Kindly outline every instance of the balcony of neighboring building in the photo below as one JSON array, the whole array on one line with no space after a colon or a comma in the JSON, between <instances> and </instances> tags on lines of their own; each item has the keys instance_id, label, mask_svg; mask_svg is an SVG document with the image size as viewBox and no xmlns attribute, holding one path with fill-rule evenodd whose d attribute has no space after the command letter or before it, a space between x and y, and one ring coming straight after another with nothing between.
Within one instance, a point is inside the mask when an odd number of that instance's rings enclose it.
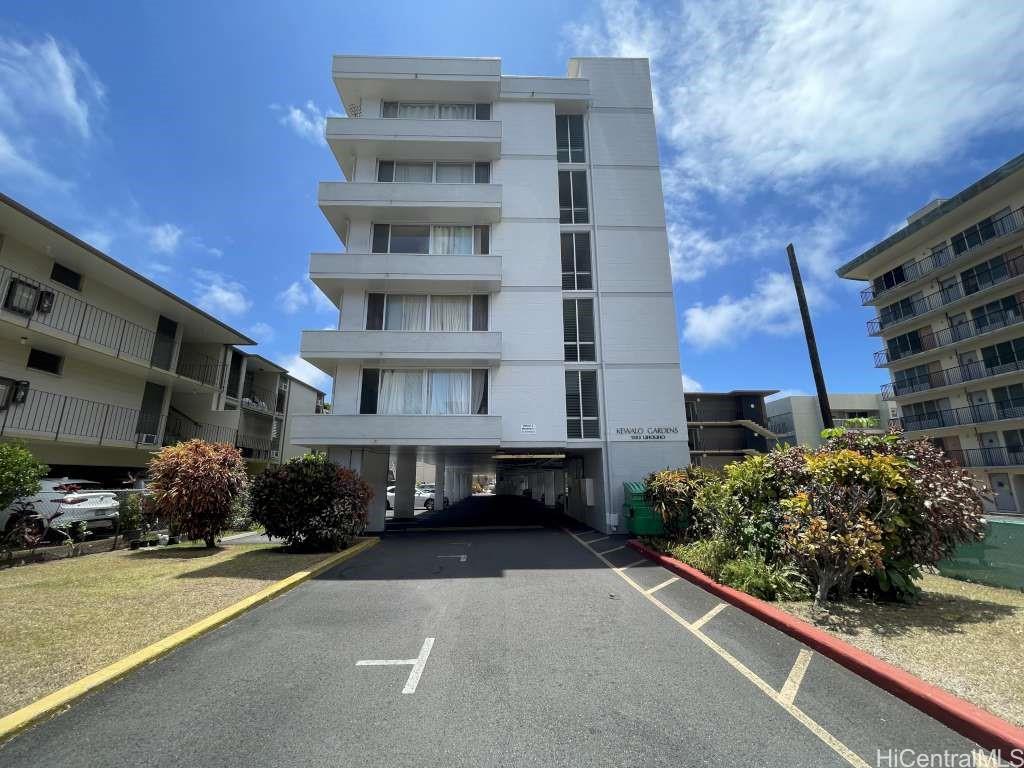
<instances>
[{"instance_id":1,"label":"balcony of neighboring building","mask_svg":"<svg viewBox=\"0 0 1024 768\"><path fill-rule=\"evenodd\" d=\"M975 300L989 296L1004 286L1017 282L1024 273L1024 254L1019 253L1013 256L1001 255L960 272L959 278L950 278L941 290L927 295L906 297L882 308L878 316L866 322L869 335L880 335L883 331L889 332L914 320L940 310L946 312L970 299Z\"/></svg>"},{"instance_id":2,"label":"balcony of neighboring building","mask_svg":"<svg viewBox=\"0 0 1024 768\"><path fill-rule=\"evenodd\" d=\"M1010 240L1024 234L1024 207L1000 212L986 218L957 234L949 242L934 247L927 255L894 268L874 280L872 284L860 292L863 305L873 304L897 291L910 288L930 275L936 275L944 270L954 268L970 259L978 258L1008 244Z\"/></svg>"},{"instance_id":3,"label":"balcony of neighboring building","mask_svg":"<svg viewBox=\"0 0 1024 768\"><path fill-rule=\"evenodd\" d=\"M1004 379L1012 378L1024 371L1024 360L1008 359L1006 360L976 360L950 368L938 370L924 370L909 369L905 372L898 372L896 381L882 385L881 392L886 399L905 398L924 392L934 393L945 388L961 387L970 383L984 380L989 385L1001 384ZM919 366L923 369L927 366Z\"/></svg>"},{"instance_id":4,"label":"balcony of neighboring building","mask_svg":"<svg viewBox=\"0 0 1024 768\"><path fill-rule=\"evenodd\" d=\"M442 223L454 225L472 225L495 224L501 217L502 186L488 183L386 182L322 182L319 188L318 205L344 244L347 240L350 222L355 219L386 223Z\"/></svg>"},{"instance_id":5,"label":"balcony of neighboring building","mask_svg":"<svg viewBox=\"0 0 1024 768\"><path fill-rule=\"evenodd\" d=\"M476 446L497 447L501 440L501 417L496 415L434 415L317 414L293 416L291 420L292 443L309 447L347 445L352 446Z\"/></svg>"},{"instance_id":6,"label":"balcony of neighboring building","mask_svg":"<svg viewBox=\"0 0 1024 768\"><path fill-rule=\"evenodd\" d=\"M347 179L355 179L356 157L366 158L368 162L377 157L396 157L404 160L441 161L494 161L501 155L502 122L488 119L448 119L405 117L396 114L395 117L371 117L327 118L325 137Z\"/></svg>"},{"instance_id":7,"label":"balcony of neighboring building","mask_svg":"<svg viewBox=\"0 0 1024 768\"><path fill-rule=\"evenodd\" d=\"M1020 467L1024 466L1024 446L1020 445L1006 447L1000 446L980 448L960 449L945 449L945 454L951 461L959 466L969 468L985 468Z\"/></svg>"},{"instance_id":8,"label":"balcony of neighboring building","mask_svg":"<svg viewBox=\"0 0 1024 768\"><path fill-rule=\"evenodd\" d=\"M299 356L332 375L339 361L359 361L376 364L407 363L480 365L486 366L499 362L501 355L501 333L493 331L436 331L354 330L343 331L321 330L302 332Z\"/></svg>"},{"instance_id":9,"label":"balcony of neighboring building","mask_svg":"<svg viewBox=\"0 0 1024 768\"><path fill-rule=\"evenodd\" d=\"M976 404L957 408L943 409L919 408L913 413L904 412L902 416L891 420L889 424L907 432L932 432L969 427L973 425L1024 420L1024 399L1013 399L1002 401Z\"/></svg>"},{"instance_id":10,"label":"balcony of neighboring building","mask_svg":"<svg viewBox=\"0 0 1024 768\"><path fill-rule=\"evenodd\" d=\"M407 100L413 102L493 102L498 98L501 78L501 60L496 58L463 58L335 55L332 62L333 80L348 114L354 117L361 113L363 103L379 100Z\"/></svg>"}]
</instances>

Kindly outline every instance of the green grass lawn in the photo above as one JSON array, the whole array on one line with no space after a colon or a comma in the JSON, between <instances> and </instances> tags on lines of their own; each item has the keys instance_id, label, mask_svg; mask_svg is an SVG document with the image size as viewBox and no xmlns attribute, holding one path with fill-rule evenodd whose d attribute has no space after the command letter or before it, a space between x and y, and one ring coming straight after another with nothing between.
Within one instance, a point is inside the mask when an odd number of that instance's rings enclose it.
<instances>
[{"instance_id":1,"label":"green grass lawn","mask_svg":"<svg viewBox=\"0 0 1024 768\"><path fill-rule=\"evenodd\" d=\"M323 559L327 554L283 554L274 544L239 545L209 550L193 544L134 552L123 550L1 570L0 580L0 717L103 667Z\"/></svg>"}]
</instances>

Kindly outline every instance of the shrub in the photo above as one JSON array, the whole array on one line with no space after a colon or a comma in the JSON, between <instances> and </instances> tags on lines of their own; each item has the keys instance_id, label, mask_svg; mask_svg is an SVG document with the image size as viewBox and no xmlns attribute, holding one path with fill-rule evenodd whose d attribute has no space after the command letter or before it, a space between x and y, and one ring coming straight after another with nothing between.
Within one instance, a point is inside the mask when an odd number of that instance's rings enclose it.
<instances>
[{"instance_id":1,"label":"shrub","mask_svg":"<svg viewBox=\"0 0 1024 768\"><path fill-rule=\"evenodd\" d=\"M283 538L291 547L315 550L340 550L350 545L366 527L368 506L373 496L372 488L354 472L333 463L323 454L304 454L276 467L269 467L255 478L251 491L252 517L264 526L268 535Z\"/></svg>"},{"instance_id":2,"label":"shrub","mask_svg":"<svg viewBox=\"0 0 1024 768\"><path fill-rule=\"evenodd\" d=\"M247 485L245 489L241 491L232 503L231 510L226 526L227 530L244 531L252 530L259 526L252 517L251 502L251 486Z\"/></svg>"},{"instance_id":3,"label":"shrub","mask_svg":"<svg viewBox=\"0 0 1024 768\"><path fill-rule=\"evenodd\" d=\"M217 537L224 531L235 499L243 492L249 482L244 462L238 449L230 445L194 439L164 448L149 462L149 487L154 510L193 541L202 539L209 548L215 546Z\"/></svg>"},{"instance_id":4,"label":"shrub","mask_svg":"<svg viewBox=\"0 0 1024 768\"><path fill-rule=\"evenodd\" d=\"M694 540L705 532L694 529L694 501L700 489L709 483L718 481L720 476L715 473L697 466L693 466L686 469L666 470L651 473L645 479L645 498L652 508L661 518L667 535L678 540Z\"/></svg>"},{"instance_id":5,"label":"shrub","mask_svg":"<svg viewBox=\"0 0 1024 768\"><path fill-rule=\"evenodd\" d=\"M41 488L40 480L44 478L49 470L48 466L37 462L29 450L16 443L0 443L0 510L6 509L19 498L35 495Z\"/></svg>"},{"instance_id":6,"label":"shrub","mask_svg":"<svg viewBox=\"0 0 1024 768\"><path fill-rule=\"evenodd\" d=\"M120 494L118 507L119 511L118 525L121 531L132 531L142 529L143 525L142 491L138 492L130 492Z\"/></svg>"},{"instance_id":7,"label":"shrub","mask_svg":"<svg viewBox=\"0 0 1024 768\"><path fill-rule=\"evenodd\" d=\"M728 543L720 539L711 538L697 541L677 546L669 551L675 559L700 571L711 578L717 580L725 563L735 556L735 551Z\"/></svg>"},{"instance_id":8,"label":"shrub","mask_svg":"<svg viewBox=\"0 0 1024 768\"><path fill-rule=\"evenodd\" d=\"M749 554L727 562L722 567L718 581L724 584L764 600L793 600L807 598L809 591L806 580L794 565L782 563L767 563L759 554Z\"/></svg>"}]
</instances>

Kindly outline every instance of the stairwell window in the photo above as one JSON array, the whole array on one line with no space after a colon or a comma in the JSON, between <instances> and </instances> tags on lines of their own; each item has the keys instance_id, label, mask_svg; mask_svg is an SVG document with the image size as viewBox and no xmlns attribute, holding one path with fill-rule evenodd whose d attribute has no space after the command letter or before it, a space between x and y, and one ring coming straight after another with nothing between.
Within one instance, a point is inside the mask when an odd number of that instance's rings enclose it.
<instances>
[{"instance_id":1,"label":"stairwell window","mask_svg":"<svg viewBox=\"0 0 1024 768\"><path fill-rule=\"evenodd\" d=\"M488 369L364 369L362 376L360 414L395 415L486 415L488 407Z\"/></svg>"},{"instance_id":2,"label":"stairwell window","mask_svg":"<svg viewBox=\"0 0 1024 768\"><path fill-rule=\"evenodd\" d=\"M449 255L487 255L489 251L489 226L426 225L374 224L372 230L371 253L385 253Z\"/></svg>"},{"instance_id":3,"label":"stairwell window","mask_svg":"<svg viewBox=\"0 0 1024 768\"><path fill-rule=\"evenodd\" d=\"M565 371L566 395L567 433L568 439L595 439L600 437L599 416L596 371Z\"/></svg>"},{"instance_id":4,"label":"stairwell window","mask_svg":"<svg viewBox=\"0 0 1024 768\"><path fill-rule=\"evenodd\" d=\"M465 332L488 330L489 301L487 294L469 295L423 295L370 293L368 297L366 330L423 331Z\"/></svg>"},{"instance_id":5,"label":"stairwell window","mask_svg":"<svg viewBox=\"0 0 1024 768\"><path fill-rule=\"evenodd\" d=\"M589 362L596 361L593 299L565 299L563 304L564 356L566 361L575 362Z\"/></svg>"},{"instance_id":6,"label":"stairwell window","mask_svg":"<svg viewBox=\"0 0 1024 768\"><path fill-rule=\"evenodd\" d=\"M589 222L589 213L586 171L558 171L558 178L560 218L560 223L567 224L584 224Z\"/></svg>"},{"instance_id":7,"label":"stairwell window","mask_svg":"<svg viewBox=\"0 0 1024 768\"><path fill-rule=\"evenodd\" d=\"M557 160L562 163L573 162L585 162L583 115L556 115L556 134Z\"/></svg>"},{"instance_id":8,"label":"stairwell window","mask_svg":"<svg viewBox=\"0 0 1024 768\"><path fill-rule=\"evenodd\" d=\"M561 233L562 290L593 290L592 276L590 238L589 233L582 232L578 233Z\"/></svg>"}]
</instances>

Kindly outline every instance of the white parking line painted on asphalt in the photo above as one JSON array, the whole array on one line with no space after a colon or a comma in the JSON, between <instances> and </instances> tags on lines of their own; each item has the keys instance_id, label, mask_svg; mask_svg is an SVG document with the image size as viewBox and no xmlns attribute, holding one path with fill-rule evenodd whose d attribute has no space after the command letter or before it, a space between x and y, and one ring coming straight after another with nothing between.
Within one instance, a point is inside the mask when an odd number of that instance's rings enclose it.
<instances>
[{"instance_id":1,"label":"white parking line painted on asphalt","mask_svg":"<svg viewBox=\"0 0 1024 768\"><path fill-rule=\"evenodd\" d=\"M625 549L625 546L619 546L598 553L598 554L605 555L618 551Z\"/></svg>"},{"instance_id":2,"label":"white parking line painted on asphalt","mask_svg":"<svg viewBox=\"0 0 1024 768\"><path fill-rule=\"evenodd\" d=\"M808 649L801 649L795 662L780 692L780 698L785 701L791 704L794 702L812 657L812 652Z\"/></svg>"},{"instance_id":3,"label":"white parking line painted on asphalt","mask_svg":"<svg viewBox=\"0 0 1024 768\"><path fill-rule=\"evenodd\" d=\"M727 607L725 603L719 603L705 614L691 623L691 629L698 629L703 626L720 612Z\"/></svg>"},{"instance_id":4,"label":"white parking line painted on asphalt","mask_svg":"<svg viewBox=\"0 0 1024 768\"><path fill-rule=\"evenodd\" d=\"M468 556L464 554L458 555L437 555L437 558L445 558L458 559L462 563L467 562Z\"/></svg>"},{"instance_id":5,"label":"white parking line painted on asphalt","mask_svg":"<svg viewBox=\"0 0 1024 768\"><path fill-rule=\"evenodd\" d=\"M585 541L568 529L562 529L597 557L610 569L618 575L656 607L697 638L729 665L776 703L845 761L856 768L871 768L871 766L836 737L791 702L784 700L779 692L775 690L759 676L725 649L643 588L627 574L623 568L615 566L598 551L589 546Z\"/></svg>"},{"instance_id":6,"label":"white parking line painted on asphalt","mask_svg":"<svg viewBox=\"0 0 1024 768\"><path fill-rule=\"evenodd\" d=\"M651 588L644 591L645 595L652 595L656 592L674 583L680 579L677 575L670 578Z\"/></svg>"},{"instance_id":7,"label":"white parking line painted on asphalt","mask_svg":"<svg viewBox=\"0 0 1024 768\"><path fill-rule=\"evenodd\" d=\"M621 567L624 568L632 568L650 561L646 558L642 558L638 560Z\"/></svg>"},{"instance_id":8,"label":"white parking line painted on asphalt","mask_svg":"<svg viewBox=\"0 0 1024 768\"><path fill-rule=\"evenodd\" d=\"M411 665L412 667L402 692L404 694L411 694L415 692L436 638L428 637L424 641L418 657L413 659L380 659L360 660L356 662L356 666L386 666Z\"/></svg>"},{"instance_id":9,"label":"white parking line painted on asphalt","mask_svg":"<svg viewBox=\"0 0 1024 768\"><path fill-rule=\"evenodd\" d=\"M604 537L601 537L586 541L585 543L590 544L594 544L608 539L611 537L606 536L602 536Z\"/></svg>"}]
</instances>

